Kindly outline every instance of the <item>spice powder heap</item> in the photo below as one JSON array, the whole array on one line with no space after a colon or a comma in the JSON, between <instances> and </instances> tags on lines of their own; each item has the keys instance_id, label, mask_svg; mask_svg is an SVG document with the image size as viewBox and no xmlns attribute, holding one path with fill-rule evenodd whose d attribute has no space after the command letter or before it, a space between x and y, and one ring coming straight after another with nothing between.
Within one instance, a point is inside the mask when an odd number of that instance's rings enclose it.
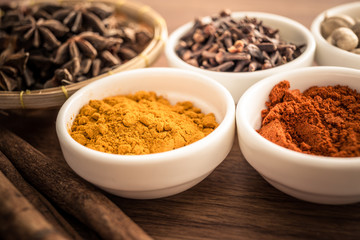
<instances>
[{"instance_id":1,"label":"spice powder heap","mask_svg":"<svg viewBox=\"0 0 360 240\"><path fill-rule=\"evenodd\" d=\"M203 138L214 130L218 125L213 113L207 114L201 113L201 110L188 101L183 102L179 102L175 105L171 105L168 100L161 96L158 96L153 92L140 91L134 94L124 95L109 97L102 100L90 100L88 104L84 106L74 120L70 133L73 138L81 144L92 149L104 152L125 155L137 155L164 152L185 146Z\"/></svg>"},{"instance_id":2,"label":"spice powder heap","mask_svg":"<svg viewBox=\"0 0 360 240\"><path fill-rule=\"evenodd\" d=\"M314 86L301 93L298 89L290 90L290 83L285 80L276 85L272 90L269 96L270 100L266 104L268 108L262 111L262 125L258 132L267 139L279 145L295 151L316 155L336 157L356 157L360 156L360 94L346 86L332 86L322 87Z\"/></svg>"}]
</instances>

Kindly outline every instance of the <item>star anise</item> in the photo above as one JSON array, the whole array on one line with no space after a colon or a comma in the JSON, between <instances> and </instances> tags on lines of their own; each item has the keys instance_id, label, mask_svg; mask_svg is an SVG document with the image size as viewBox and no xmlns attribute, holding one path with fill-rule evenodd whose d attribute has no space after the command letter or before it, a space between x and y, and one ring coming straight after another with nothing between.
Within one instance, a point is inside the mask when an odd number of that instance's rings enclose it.
<instances>
[{"instance_id":1,"label":"star anise","mask_svg":"<svg viewBox=\"0 0 360 240\"><path fill-rule=\"evenodd\" d=\"M112 53L108 50L102 50L97 56L95 59L86 58L82 59L81 64L81 68L80 72L82 76L78 77L77 81L81 81L86 79L88 78L95 77L110 70L114 67L117 66L122 63L121 59L116 56L117 55Z\"/></svg>"},{"instance_id":2,"label":"star anise","mask_svg":"<svg viewBox=\"0 0 360 240\"><path fill-rule=\"evenodd\" d=\"M56 3L46 2L46 3L35 5L33 8L33 15L35 19L41 19L39 18L48 19L52 19L53 17L53 13L64 8L65 7Z\"/></svg>"},{"instance_id":3,"label":"star anise","mask_svg":"<svg viewBox=\"0 0 360 240\"><path fill-rule=\"evenodd\" d=\"M43 50L39 49L35 51L28 52L30 53L29 59L27 63L27 69L32 71L33 75L33 76L37 81L38 84L37 87L41 87L44 82L53 76L56 66L52 57Z\"/></svg>"},{"instance_id":4,"label":"star anise","mask_svg":"<svg viewBox=\"0 0 360 240\"><path fill-rule=\"evenodd\" d=\"M114 10L113 8L107 5L101 4L86 4L82 3L82 5L78 4L73 7L65 8L54 12L53 18L58 20L62 22L62 23L70 28L72 32L77 33L85 31L94 31L100 33L102 36L106 31L105 24L101 21L112 14Z\"/></svg>"},{"instance_id":5,"label":"star anise","mask_svg":"<svg viewBox=\"0 0 360 240\"><path fill-rule=\"evenodd\" d=\"M20 22L24 19L26 15L28 15L31 10L26 6L19 6L16 2L12 1L8 2L0 5L0 29L2 29L8 31L13 27L18 26Z\"/></svg>"},{"instance_id":6,"label":"star anise","mask_svg":"<svg viewBox=\"0 0 360 240\"><path fill-rule=\"evenodd\" d=\"M32 79L27 76L22 77L26 70L26 64L28 60L29 53L21 51L14 54L11 49L7 49L0 54L0 89L6 91L13 91L13 90L25 88L33 84Z\"/></svg>"},{"instance_id":7,"label":"star anise","mask_svg":"<svg viewBox=\"0 0 360 240\"><path fill-rule=\"evenodd\" d=\"M0 53L5 50L7 54L2 54L2 59L0 63L0 89L14 90L39 89L75 83L97 76L114 68L137 56L152 38L152 32L144 29L142 24L131 25L126 18L115 13L115 6L111 4L89 2L73 5L69 3L60 4L54 3L41 3L28 6L8 1L10 4L0 5ZM17 62L18 68L10 62L13 57ZM6 49L12 49L11 53ZM26 58L20 58L25 54Z\"/></svg>"},{"instance_id":8,"label":"star anise","mask_svg":"<svg viewBox=\"0 0 360 240\"><path fill-rule=\"evenodd\" d=\"M54 62L59 65L63 64L72 59L76 58L80 58L80 55L86 57L93 59L97 56L97 51L92 44L88 41L81 35L77 35L70 38L58 48L56 53Z\"/></svg>"},{"instance_id":9,"label":"star anise","mask_svg":"<svg viewBox=\"0 0 360 240\"><path fill-rule=\"evenodd\" d=\"M58 48L54 62L63 68L67 68L72 75L74 80L79 81L85 80L85 79L96 76L103 72L108 68L118 65L122 62L114 51L115 50L119 49L123 39L115 38L105 38L96 33L90 32L85 32L72 37ZM76 67L80 65L80 68Z\"/></svg>"},{"instance_id":10,"label":"star anise","mask_svg":"<svg viewBox=\"0 0 360 240\"><path fill-rule=\"evenodd\" d=\"M11 40L11 39L10 35L5 32L0 30L0 51L2 51L8 48L10 44Z\"/></svg>"},{"instance_id":11,"label":"star anise","mask_svg":"<svg viewBox=\"0 0 360 240\"><path fill-rule=\"evenodd\" d=\"M61 68L63 69L59 69L55 70L55 72L53 78L49 80L44 84L44 88L46 88L57 87L57 86L70 84L74 82L72 75L68 69L66 68Z\"/></svg>"},{"instance_id":12,"label":"star anise","mask_svg":"<svg viewBox=\"0 0 360 240\"><path fill-rule=\"evenodd\" d=\"M78 58L80 59L85 58L93 60L97 57L98 53L110 48L116 45L120 45L122 43L122 39L112 38L105 38L96 33L90 32L84 32L80 34L75 36L74 36L69 39L63 44L58 48L55 58L55 63L62 64L74 58Z\"/></svg>"},{"instance_id":13,"label":"star anise","mask_svg":"<svg viewBox=\"0 0 360 240\"><path fill-rule=\"evenodd\" d=\"M153 34L144 26L138 26L133 23L125 23L118 20L115 16L112 16L103 21L109 30L107 31L106 36L109 37L121 38L123 41L122 47L124 48L120 56L125 59L129 60L139 54L143 50L147 43L151 41Z\"/></svg>"},{"instance_id":14,"label":"star anise","mask_svg":"<svg viewBox=\"0 0 360 240\"><path fill-rule=\"evenodd\" d=\"M123 48L121 46L124 41L120 38L116 38L110 37L106 38L90 32L86 32L81 35L86 39L97 49L98 53L95 59L84 58L81 62L81 69L82 75L86 76L89 78L97 76L112 69L114 66L118 66L123 62L118 55L119 51Z\"/></svg>"},{"instance_id":15,"label":"star anise","mask_svg":"<svg viewBox=\"0 0 360 240\"><path fill-rule=\"evenodd\" d=\"M54 75L52 78L46 81L43 87L45 88L54 87L58 86L71 84L77 82L77 77L79 76L80 72L80 59L76 57L66 63L59 68L55 70Z\"/></svg>"},{"instance_id":16,"label":"star anise","mask_svg":"<svg viewBox=\"0 0 360 240\"><path fill-rule=\"evenodd\" d=\"M42 46L46 48L47 50L51 50L59 46L60 46L61 42L56 37L61 37L67 33L70 30L60 22L56 20L51 19L47 20L42 19L36 20L32 16L28 16L23 21L22 25L14 28L14 32L20 34L24 35L20 38L26 42L30 42L32 47L38 48Z\"/></svg>"}]
</instances>

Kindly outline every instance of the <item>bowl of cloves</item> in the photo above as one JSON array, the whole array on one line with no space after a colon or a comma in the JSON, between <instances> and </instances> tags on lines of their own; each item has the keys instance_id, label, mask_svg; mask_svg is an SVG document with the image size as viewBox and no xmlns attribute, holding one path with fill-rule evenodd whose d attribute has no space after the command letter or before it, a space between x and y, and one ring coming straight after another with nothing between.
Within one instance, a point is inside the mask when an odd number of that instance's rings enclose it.
<instances>
[{"instance_id":1,"label":"bowl of cloves","mask_svg":"<svg viewBox=\"0 0 360 240\"><path fill-rule=\"evenodd\" d=\"M20 3L10 1L0 4L0 109L47 109L61 106L69 96L82 87L91 82L117 72L150 66L162 52L167 36L167 30L165 21L159 14L149 7L138 3L106 0L92 1L68 0L57 2L42 0L36 0L29 3Z\"/></svg>"},{"instance_id":2,"label":"bowl of cloves","mask_svg":"<svg viewBox=\"0 0 360 240\"><path fill-rule=\"evenodd\" d=\"M229 90L236 104L247 88L261 79L279 72L301 67L312 66L315 52L315 41L309 30L301 24L291 19L274 14L259 12L236 12L226 9L215 15L201 18L197 17L194 21L186 23L171 33L165 47L165 53L170 66L187 69L205 74L219 82Z\"/></svg>"},{"instance_id":3,"label":"bowl of cloves","mask_svg":"<svg viewBox=\"0 0 360 240\"><path fill-rule=\"evenodd\" d=\"M354 2L352 3L342 4L323 11L313 20L311 27L311 31L315 39L317 46L315 60L318 65L340 66L360 69L360 2Z\"/></svg>"}]
</instances>

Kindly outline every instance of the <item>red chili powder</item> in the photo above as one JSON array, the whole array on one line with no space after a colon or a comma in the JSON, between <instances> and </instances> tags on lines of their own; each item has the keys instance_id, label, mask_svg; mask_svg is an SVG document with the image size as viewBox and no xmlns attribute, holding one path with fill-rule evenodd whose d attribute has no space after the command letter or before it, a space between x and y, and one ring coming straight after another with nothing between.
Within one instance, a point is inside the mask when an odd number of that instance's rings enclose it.
<instances>
[{"instance_id":1,"label":"red chili powder","mask_svg":"<svg viewBox=\"0 0 360 240\"><path fill-rule=\"evenodd\" d=\"M323 87L313 86L301 93L298 89L290 90L290 83L285 80L276 85L270 93L269 100L266 104L267 108L262 111L262 126L258 131L262 136L279 145L289 149L304 153L324 156L341 157L356 157L360 156L360 94L355 90L351 89L347 86L339 86L341 85Z\"/></svg>"}]
</instances>

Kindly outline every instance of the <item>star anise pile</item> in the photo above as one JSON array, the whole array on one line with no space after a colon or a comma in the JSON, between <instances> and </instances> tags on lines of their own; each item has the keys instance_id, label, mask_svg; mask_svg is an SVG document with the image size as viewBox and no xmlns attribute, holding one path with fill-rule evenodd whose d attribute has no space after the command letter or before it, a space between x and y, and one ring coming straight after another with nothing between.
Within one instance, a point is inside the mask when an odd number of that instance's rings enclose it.
<instances>
[{"instance_id":1,"label":"star anise pile","mask_svg":"<svg viewBox=\"0 0 360 240\"><path fill-rule=\"evenodd\" d=\"M85 3L69 5L63 5L52 3L41 4L30 6L15 4L11 2L0 5L0 91L12 91L40 89L75 83L97 76L122 64L137 56L147 45L152 40L153 34L149 28L131 21L125 20L116 13L114 6L97 3Z\"/></svg>"}]
</instances>

